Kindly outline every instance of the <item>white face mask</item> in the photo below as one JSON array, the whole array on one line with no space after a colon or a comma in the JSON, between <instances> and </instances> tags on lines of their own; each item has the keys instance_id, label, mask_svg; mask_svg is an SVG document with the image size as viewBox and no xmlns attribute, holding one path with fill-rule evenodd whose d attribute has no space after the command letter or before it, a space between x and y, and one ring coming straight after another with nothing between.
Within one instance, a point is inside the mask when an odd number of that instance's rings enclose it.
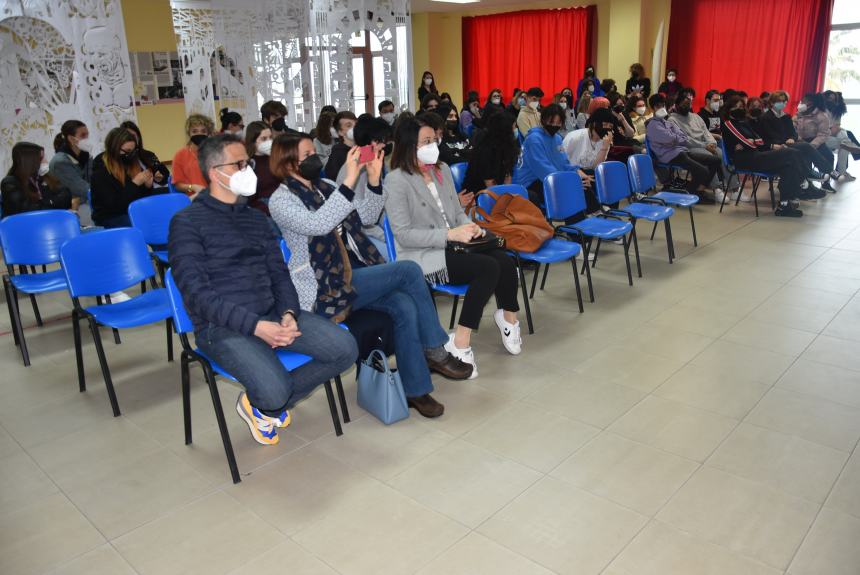
<instances>
[{"instance_id":1,"label":"white face mask","mask_svg":"<svg viewBox=\"0 0 860 575\"><path fill-rule=\"evenodd\" d=\"M439 156L439 150L438 145L436 141L417 148L417 158L420 163L426 165L434 165L437 163Z\"/></svg>"},{"instance_id":2,"label":"white face mask","mask_svg":"<svg viewBox=\"0 0 860 575\"><path fill-rule=\"evenodd\" d=\"M394 112L389 112L387 113L383 113L381 116L389 125L393 125L396 117Z\"/></svg>"},{"instance_id":3,"label":"white face mask","mask_svg":"<svg viewBox=\"0 0 860 575\"><path fill-rule=\"evenodd\" d=\"M77 146L80 150L88 153L92 151L93 148L92 143L88 138L77 139Z\"/></svg>"},{"instance_id":4,"label":"white face mask","mask_svg":"<svg viewBox=\"0 0 860 575\"><path fill-rule=\"evenodd\" d=\"M233 135L238 137L244 139L245 134L245 130L246 129L242 128L234 132L232 132Z\"/></svg>"},{"instance_id":5,"label":"white face mask","mask_svg":"<svg viewBox=\"0 0 860 575\"><path fill-rule=\"evenodd\" d=\"M539 101L532 101L527 104L534 110L537 110L540 104Z\"/></svg>"},{"instance_id":6,"label":"white face mask","mask_svg":"<svg viewBox=\"0 0 860 575\"><path fill-rule=\"evenodd\" d=\"M267 156L271 155L272 144L273 146L273 140L266 140L257 144L257 150L259 154Z\"/></svg>"},{"instance_id":7,"label":"white face mask","mask_svg":"<svg viewBox=\"0 0 860 575\"><path fill-rule=\"evenodd\" d=\"M492 103L497 105L500 104L501 100L501 98L497 96L491 99Z\"/></svg>"},{"instance_id":8,"label":"white face mask","mask_svg":"<svg viewBox=\"0 0 860 575\"><path fill-rule=\"evenodd\" d=\"M38 174L39 177L42 177L46 175L49 171L49 164L47 163L41 163L39 167Z\"/></svg>"},{"instance_id":9,"label":"white face mask","mask_svg":"<svg viewBox=\"0 0 860 575\"><path fill-rule=\"evenodd\" d=\"M347 131L346 138L347 139L354 142L354 132L352 127Z\"/></svg>"},{"instance_id":10,"label":"white face mask","mask_svg":"<svg viewBox=\"0 0 860 575\"><path fill-rule=\"evenodd\" d=\"M433 82L432 78L424 78L424 83L426 86L430 86Z\"/></svg>"},{"instance_id":11,"label":"white face mask","mask_svg":"<svg viewBox=\"0 0 860 575\"><path fill-rule=\"evenodd\" d=\"M338 133L334 127L330 127L330 133L333 138L339 138L339 134Z\"/></svg>"},{"instance_id":12,"label":"white face mask","mask_svg":"<svg viewBox=\"0 0 860 575\"><path fill-rule=\"evenodd\" d=\"M563 110L566 110L567 108L567 103L565 102L560 102L559 105Z\"/></svg>"},{"instance_id":13,"label":"white face mask","mask_svg":"<svg viewBox=\"0 0 860 575\"><path fill-rule=\"evenodd\" d=\"M589 85L587 89L588 92L593 93L595 91L595 87L593 85Z\"/></svg>"},{"instance_id":14,"label":"white face mask","mask_svg":"<svg viewBox=\"0 0 860 575\"><path fill-rule=\"evenodd\" d=\"M713 112L718 112L721 107L721 106L719 101L714 101L710 103L710 107Z\"/></svg>"},{"instance_id":15,"label":"white face mask","mask_svg":"<svg viewBox=\"0 0 860 575\"><path fill-rule=\"evenodd\" d=\"M669 82L673 82L676 80L676 76L674 75L668 75L667 78Z\"/></svg>"},{"instance_id":16,"label":"white face mask","mask_svg":"<svg viewBox=\"0 0 860 575\"><path fill-rule=\"evenodd\" d=\"M246 168L236 172L230 176L219 170L216 172L225 177L229 177L229 185L225 186L233 193L238 196L242 196L246 197L254 195L257 190L257 176L249 165Z\"/></svg>"},{"instance_id":17,"label":"white face mask","mask_svg":"<svg viewBox=\"0 0 860 575\"><path fill-rule=\"evenodd\" d=\"M654 116L658 118L665 118L668 114L666 108L660 108L654 112Z\"/></svg>"},{"instance_id":18,"label":"white face mask","mask_svg":"<svg viewBox=\"0 0 860 575\"><path fill-rule=\"evenodd\" d=\"M798 114L799 113L804 113L807 111L808 107L805 103L800 103L797 107Z\"/></svg>"},{"instance_id":19,"label":"white face mask","mask_svg":"<svg viewBox=\"0 0 860 575\"><path fill-rule=\"evenodd\" d=\"M647 110L646 107L642 106L635 108L636 113L640 116L644 116L645 115Z\"/></svg>"}]
</instances>

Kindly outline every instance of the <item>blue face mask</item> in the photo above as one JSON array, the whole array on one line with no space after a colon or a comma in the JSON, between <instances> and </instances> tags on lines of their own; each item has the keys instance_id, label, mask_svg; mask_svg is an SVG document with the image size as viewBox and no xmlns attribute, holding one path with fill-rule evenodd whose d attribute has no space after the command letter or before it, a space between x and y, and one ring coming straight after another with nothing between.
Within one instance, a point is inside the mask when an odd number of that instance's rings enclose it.
<instances>
[{"instance_id":1,"label":"blue face mask","mask_svg":"<svg viewBox=\"0 0 860 575\"><path fill-rule=\"evenodd\" d=\"M782 112L787 104L784 102L777 102L773 104L773 109L778 112Z\"/></svg>"},{"instance_id":2,"label":"blue face mask","mask_svg":"<svg viewBox=\"0 0 860 575\"><path fill-rule=\"evenodd\" d=\"M518 104L521 108L522 107L526 105L526 99L524 98L519 98L518 100Z\"/></svg>"}]
</instances>

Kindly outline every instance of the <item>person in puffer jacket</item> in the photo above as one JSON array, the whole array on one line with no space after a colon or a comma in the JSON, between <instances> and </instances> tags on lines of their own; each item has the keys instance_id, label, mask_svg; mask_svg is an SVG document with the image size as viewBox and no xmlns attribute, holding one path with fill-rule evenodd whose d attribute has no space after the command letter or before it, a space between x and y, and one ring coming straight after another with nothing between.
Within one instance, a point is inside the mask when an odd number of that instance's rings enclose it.
<instances>
[{"instance_id":1,"label":"person in puffer jacket","mask_svg":"<svg viewBox=\"0 0 860 575\"><path fill-rule=\"evenodd\" d=\"M578 171L578 166L572 165L563 150L562 139L558 133L564 125L565 113L558 104L551 104L542 109L540 117L542 127L534 127L529 130L523 144L522 165L515 173L515 183L519 184L528 189L529 199L538 206L543 205L543 179L551 173L562 171Z\"/></svg>"}]
</instances>

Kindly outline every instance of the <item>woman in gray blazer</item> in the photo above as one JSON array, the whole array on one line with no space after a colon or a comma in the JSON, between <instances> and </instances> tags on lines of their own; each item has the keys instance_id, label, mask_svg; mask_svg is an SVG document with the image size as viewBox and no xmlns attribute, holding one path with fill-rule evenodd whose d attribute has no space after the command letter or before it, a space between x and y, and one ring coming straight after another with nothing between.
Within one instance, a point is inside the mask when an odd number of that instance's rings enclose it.
<instances>
[{"instance_id":1,"label":"woman in gray blazer","mask_svg":"<svg viewBox=\"0 0 860 575\"><path fill-rule=\"evenodd\" d=\"M518 321L517 278L514 262L503 249L479 253L456 253L446 249L447 241L468 242L483 235L483 230L469 219L460 205L449 166L438 161L438 143L434 129L418 119L404 118L396 128L391 166L392 170L385 180L386 199L385 208L394 236L398 258L415 261L420 265L426 279L432 283L468 284L468 288L456 330L450 337L446 347L455 357L473 365L472 379L478 374L470 342L472 331L478 329L484 306L493 294L501 307L494 314L494 320L501 333L503 344L509 353L516 355L521 352L520 326Z\"/></svg>"},{"instance_id":2,"label":"woman in gray blazer","mask_svg":"<svg viewBox=\"0 0 860 575\"><path fill-rule=\"evenodd\" d=\"M387 313L394 323L394 348L407 402L425 417L438 417L445 408L432 397L430 369L452 379L467 379L473 369L449 353L444 346L448 339L441 325L419 267L412 262L386 263L377 249L363 232L362 226L378 221L384 202L381 178L384 145L376 146L376 158L364 164L359 163L360 149L354 146L347 155L348 172L339 188L319 177L323 165L308 134L278 136L272 147L271 158L272 173L284 182L270 198L269 209L291 251L289 270L298 293L302 309L342 322L351 311L365 308ZM360 198L354 191L359 174L367 170L366 188Z\"/></svg>"}]
</instances>

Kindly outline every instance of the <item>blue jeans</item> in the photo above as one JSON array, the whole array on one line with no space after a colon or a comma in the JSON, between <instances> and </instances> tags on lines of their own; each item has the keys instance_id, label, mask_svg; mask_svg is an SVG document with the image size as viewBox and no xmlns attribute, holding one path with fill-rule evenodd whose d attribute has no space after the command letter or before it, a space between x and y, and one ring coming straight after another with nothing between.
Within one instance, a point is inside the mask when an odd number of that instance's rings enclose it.
<instances>
[{"instance_id":1,"label":"blue jeans","mask_svg":"<svg viewBox=\"0 0 860 575\"><path fill-rule=\"evenodd\" d=\"M394 323L394 344L398 367L406 397L418 397L434 391L430 374L423 350L441 347L448 341L448 335L439 323L438 316L420 266L414 262L405 260L396 262L353 269L352 284L357 295L351 307L356 310L365 308L386 313Z\"/></svg>"},{"instance_id":2,"label":"blue jeans","mask_svg":"<svg viewBox=\"0 0 860 575\"><path fill-rule=\"evenodd\" d=\"M345 330L326 319L309 312L301 313L297 321L302 334L290 345L282 349L311 356L313 360L292 371L286 370L271 347L257 336L246 336L230 329L211 324L195 332L197 346L209 357L216 362L245 387L250 403L266 415L277 416L285 409L290 409L307 396L318 386L347 370L356 360L358 352L354 338ZM274 315L261 319L278 322L281 318Z\"/></svg>"}]
</instances>

